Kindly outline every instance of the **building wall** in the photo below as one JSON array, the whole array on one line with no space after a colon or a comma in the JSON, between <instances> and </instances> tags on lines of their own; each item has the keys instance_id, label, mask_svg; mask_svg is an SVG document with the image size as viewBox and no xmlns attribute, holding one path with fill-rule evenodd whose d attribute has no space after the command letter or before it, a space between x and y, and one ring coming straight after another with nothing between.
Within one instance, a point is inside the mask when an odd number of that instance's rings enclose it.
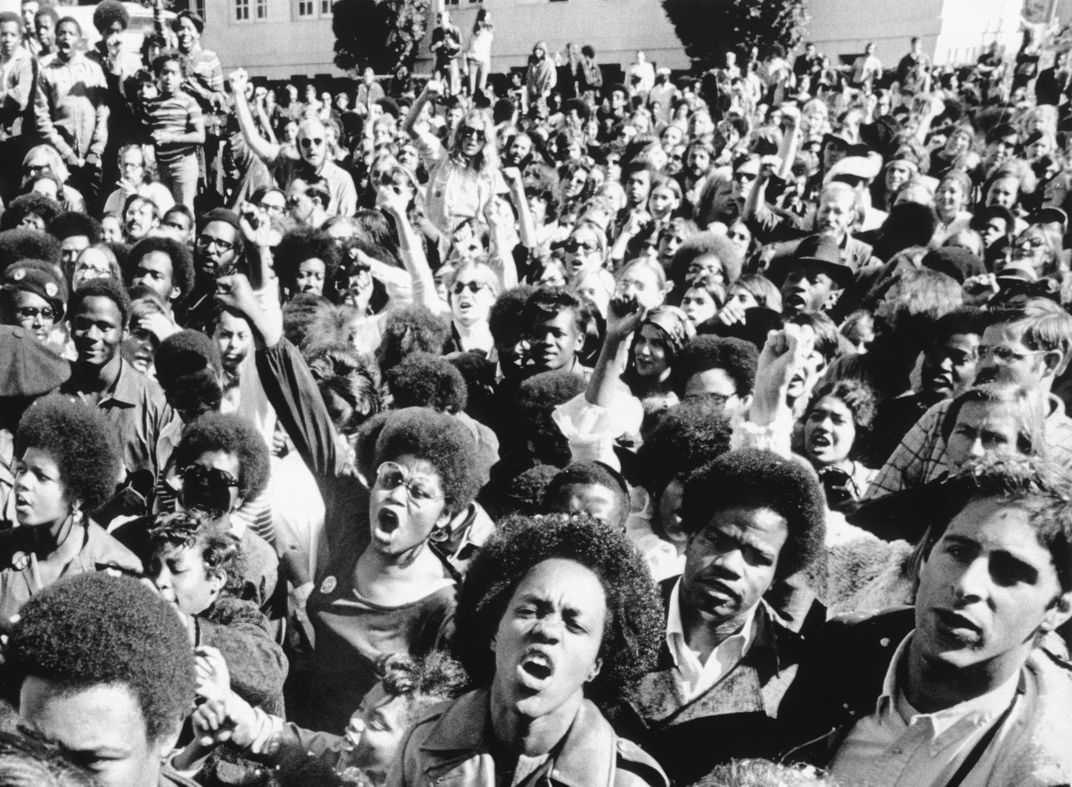
<instances>
[{"instance_id":1,"label":"building wall","mask_svg":"<svg viewBox=\"0 0 1072 787\"><path fill-rule=\"evenodd\" d=\"M876 44L876 54L885 65L892 67L908 52L911 36L922 37L925 52L939 65L958 64L973 61L984 47L995 40L1014 52L1017 45L1023 0L899 0L887 2L882 0L810 0L807 5L810 18L807 38L816 42L820 49L833 57L860 54L869 40Z\"/></svg>"},{"instance_id":2,"label":"building wall","mask_svg":"<svg viewBox=\"0 0 1072 787\"><path fill-rule=\"evenodd\" d=\"M460 0L457 6L447 6L467 42L477 10L483 5L489 9L496 27L492 68L499 72L523 66L536 40L546 40L552 50L564 50L567 42L589 43L597 50L599 62L629 64L639 48L645 51L651 61L680 70L690 65L658 0L486 0L481 4ZM250 3L250 16L254 18L257 0L206 0L206 28L203 45L217 52L226 68L245 67L254 75L280 79L294 75L343 74L333 64L333 36L330 10L306 20L297 15L298 0L266 0L265 18L236 22L235 3ZM430 70L430 60L423 56L416 70ZM324 0L310 0L319 6Z\"/></svg>"}]
</instances>

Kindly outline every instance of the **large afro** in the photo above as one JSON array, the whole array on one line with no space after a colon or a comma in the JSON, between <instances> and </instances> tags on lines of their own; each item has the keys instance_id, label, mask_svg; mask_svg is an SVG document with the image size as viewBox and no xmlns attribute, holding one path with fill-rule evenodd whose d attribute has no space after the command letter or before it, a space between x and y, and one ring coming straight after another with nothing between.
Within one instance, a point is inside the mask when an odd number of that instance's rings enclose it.
<instances>
[{"instance_id":1,"label":"large afro","mask_svg":"<svg viewBox=\"0 0 1072 787\"><path fill-rule=\"evenodd\" d=\"M104 685L125 686L136 698L146 725L147 738L153 742L175 733L194 700L194 654L183 625L166 602L139 580L91 572L64 579L43 590L24 606L11 634L4 658L16 678L12 689L30 675L72 692Z\"/></svg>"},{"instance_id":2,"label":"large afro","mask_svg":"<svg viewBox=\"0 0 1072 787\"><path fill-rule=\"evenodd\" d=\"M779 556L775 577L784 578L807 566L818 554L824 543L826 510L824 493L814 473L799 463L768 451L753 449L742 449L725 453L690 476L685 485L682 506L682 529L691 535L707 526L714 512L738 507L771 509L787 521L788 536Z\"/></svg>"},{"instance_id":3,"label":"large afro","mask_svg":"<svg viewBox=\"0 0 1072 787\"><path fill-rule=\"evenodd\" d=\"M393 461L402 456L409 455L431 464L439 476L443 489L447 509L452 512L460 511L470 503L482 486L486 471L475 459L477 451L474 439L464 424L456 418L424 407L413 407L382 413L368 420L363 426L358 438L358 466L364 476L370 479L374 477L376 468L384 461Z\"/></svg>"},{"instance_id":4,"label":"large afro","mask_svg":"<svg viewBox=\"0 0 1072 787\"><path fill-rule=\"evenodd\" d=\"M593 571L600 579L606 594L608 613L599 655L603 665L597 677L586 686L586 696L606 710L630 698L641 677L654 667L662 638L665 634L665 621L659 594L641 557L622 532L589 516L553 514L538 518L519 517L506 519L473 560L459 592L453 650L478 685L490 685L495 669L491 644L514 591L532 569L546 560L558 558L573 560Z\"/></svg>"},{"instance_id":5,"label":"large afro","mask_svg":"<svg viewBox=\"0 0 1072 787\"><path fill-rule=\"evenodd\" d=\"M121 473L121 455L115 428L98 408L56 394L39 399L23 415L19 425L17 440L17 454L22 457L28 449L35 448L48 454L56 464L70 502L80 501L83 511L92 511L112 497Z\"/></svg>"},{"instance_id":6,"label":"large afro","mask_svg":"<svg viewBox=\"0 0 1072 787\"><path fill-rule=\"evenodd\" d=\"M225 414L212 412L204 414L187 426L174 453L175 464L179 468L184 468L195 462L204 453L217 451L236 454L239 462L239 496L244 500L249 500L262 492L268 483L270 470L268 448L260 434L250 421L236 414Z\"/></svg>"}]
</instances>

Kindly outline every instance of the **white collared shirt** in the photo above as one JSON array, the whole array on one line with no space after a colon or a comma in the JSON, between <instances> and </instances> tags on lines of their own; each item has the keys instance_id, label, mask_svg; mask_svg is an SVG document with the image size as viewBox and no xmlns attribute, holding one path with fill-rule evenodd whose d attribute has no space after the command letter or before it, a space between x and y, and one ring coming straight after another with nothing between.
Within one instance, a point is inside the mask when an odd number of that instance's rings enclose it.
<instances>
[{"instance_id":1,"label":"white collared shirt","mask_svg":"<svg viewBox=\"0 0 1072 787\"><path fill-rule=\"evenodd\" d=\"M757 605L750 610L740 631L730 636L712 650L705 662L701 662L697 651L692 650L687 644L680 609L680 578L671 592L667 617L666 642L675 664L675 679L685 699L689 701L710 689L726 676L729 672L747 653L753 638L753 628Z\"/></svg>"},{"instance_id":2,"label":"white collared shirt","mask_svg":"<svg viewBox=\"0 0 1072 787\"><path fill-rule=\"evenodd\" d=\"M898 667L907 656L911 633L899 645L890 663L874 712L858 720L840 747L831 765L831 775L841 783L874 787L925 787L946 785L974 747L1012 702L1017 689L1019 674L997 688L979 697L933 713L921 713L910 705L898 677ZM983 783L991 769L987 761L999 748L1000 732L963 783L964 787Z\"/></svg>"}]
</instances>

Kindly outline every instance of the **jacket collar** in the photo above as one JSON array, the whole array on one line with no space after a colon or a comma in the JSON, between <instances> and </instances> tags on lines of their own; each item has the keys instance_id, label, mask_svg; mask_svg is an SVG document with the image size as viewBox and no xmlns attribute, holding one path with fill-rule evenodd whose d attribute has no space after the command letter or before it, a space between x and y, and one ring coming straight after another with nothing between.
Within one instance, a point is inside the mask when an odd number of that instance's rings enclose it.
<instances>
[{"instance_id":1,"label":"jacket collar","mask_svg":"<svg viewBox=\"0 0 1072 787\"><path fill-rule=\"evenodd\" d=\"M616 755L615 736L610 725L593 703L586 699L581 702L579 710L564 739L551 752L551 782L566 787L589 787L612 784ZM488 690L481 689L466 694L451 704L436 723L421 747L425 752L439 752L444 763L454 760L460 763L477 755L490 755L491 722Z\"/></svg>"}]
</instances>

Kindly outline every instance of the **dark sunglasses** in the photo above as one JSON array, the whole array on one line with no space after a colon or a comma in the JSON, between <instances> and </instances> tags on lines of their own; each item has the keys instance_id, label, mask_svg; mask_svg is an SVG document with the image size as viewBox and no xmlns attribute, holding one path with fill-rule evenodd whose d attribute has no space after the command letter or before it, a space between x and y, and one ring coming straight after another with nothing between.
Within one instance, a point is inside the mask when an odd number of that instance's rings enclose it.
<instances>
[{"instance_id":1,"label":"dark sunglasses","mask_svg":"<svg viewBox=\"0 0 1072 787\"><path fill-rule=\"evenodd\" d=\"M58 315L55 310L49 307L38 308L34 307L19 307L15 309L15 316L20 319L31 320L35 319L39 317L43 320L48 321L55 321Z\"/></svg>"},{"instance_id":2,"label":"dark sunglasses","mask_svg":"<svg viewBox=\"0 0 1072 787\"><path fill-rule=\"evenodd\" d=\"M322 138L310 138L306 137L299 140L299 145L304 148L309 148L322 146L326 141Z\"/></svg>"},{"instance_id":3,"label":"dark sunglasses","mask_svg":"<svg viewBox=\"0 0 1072 787\"><path fill-rule=\"evenodd\" d=\"M472 293L475 294L487 287L486 283L475 281L468 282L455 282L451 289L454 294L460 294L467 289Z\"/></svg>"}]
</instances>

